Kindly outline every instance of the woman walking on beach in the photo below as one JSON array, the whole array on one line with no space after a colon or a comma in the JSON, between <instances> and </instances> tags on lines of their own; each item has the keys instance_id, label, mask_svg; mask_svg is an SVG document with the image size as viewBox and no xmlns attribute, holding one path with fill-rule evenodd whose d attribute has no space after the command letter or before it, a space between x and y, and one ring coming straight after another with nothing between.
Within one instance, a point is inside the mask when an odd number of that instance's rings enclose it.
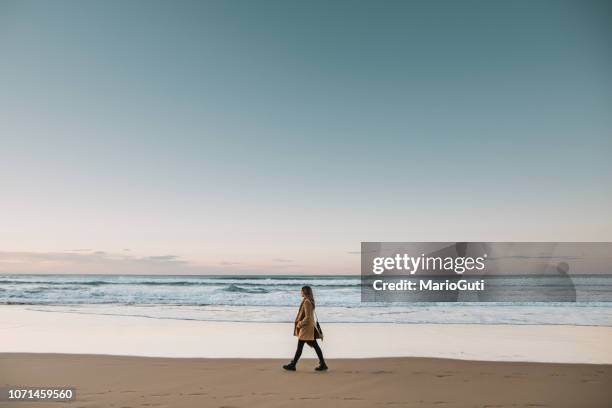
<instances>
[{"instance_id":1,"label":"woman walking on beach","mask_svg":"<svg viewBox=\"0 0 612 408\"><path fill-rule=\"evenodd\" d=\"M319 366L314 369L317 371L324 371L328 369L324 359L323 354L316 340L318 338L323 338L316 321L314 312L315 304L313 292L310 286L303 286L301 292L303 299L296 317L294 327L294 336L298 337L297 349L293 360L288 364L283 366L284 370L295 371L296 366L301 355L305 343L314 348L319 360Z\"/></svg>"}]
</instances>

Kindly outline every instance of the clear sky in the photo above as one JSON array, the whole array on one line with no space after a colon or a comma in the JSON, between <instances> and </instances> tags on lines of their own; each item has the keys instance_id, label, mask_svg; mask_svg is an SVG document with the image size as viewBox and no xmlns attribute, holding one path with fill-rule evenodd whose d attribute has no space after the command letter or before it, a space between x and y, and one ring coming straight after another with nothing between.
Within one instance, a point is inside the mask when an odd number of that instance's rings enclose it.
<instances>
[{"instance_id":1,"label":"clear sky","mask_svg":"<svg viewBox=\"0 0 612 408\"><path fill-rule=\"evenodd\" d=\"M358 273L360 241L612 241L612 1L309 1L0 1L0 272L209 273Z\"/></svg>"}]
</instances>

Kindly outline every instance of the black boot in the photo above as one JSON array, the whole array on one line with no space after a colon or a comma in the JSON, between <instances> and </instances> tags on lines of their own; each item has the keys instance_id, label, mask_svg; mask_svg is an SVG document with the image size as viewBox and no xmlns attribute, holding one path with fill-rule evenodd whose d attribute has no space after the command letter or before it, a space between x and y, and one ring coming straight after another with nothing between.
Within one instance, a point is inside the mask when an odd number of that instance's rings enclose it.
<instances>
[{"instance_id":1,"label":"black boot","mask_svg":"<svg viewBox=\"0 0 612 408\"><path fill-rule=\"evenodd\" d=\"M283 364L283 369L287 370L288 371L296 371L296 366L294 362L293 361L288 364L284 365Z\"/></svg>"},{"instance_id":2,"label":"black boot","mask_svg":"<svg viewBox=\"0 0 612 408\"><path fill-rule=\"evenodd\" d=\"M328 367L324 361L322 362L320 362L319 366L315 368L315 371L324 371L328 370Z\"/></svg>"}]
</instances>

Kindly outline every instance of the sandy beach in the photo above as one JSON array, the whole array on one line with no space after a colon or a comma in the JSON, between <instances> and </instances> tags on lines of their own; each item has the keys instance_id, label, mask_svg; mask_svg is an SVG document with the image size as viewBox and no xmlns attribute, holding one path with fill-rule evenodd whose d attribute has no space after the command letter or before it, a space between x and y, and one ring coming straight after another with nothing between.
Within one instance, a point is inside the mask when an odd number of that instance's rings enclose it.
<instances>
[{"instance_id":1,"label":"sandy beach","mask_svg":"<svg viewBox=\"0 0 612 408\"><path fill-rule=\"evenodd\" d=\"M285 372L280 368L293 354L295 343L289 323L250 323L195 321L76 313L28 306L1 306L0 310L2 343L0 358L0 386L76 386L77 398L70 406L131 408L142 407L310 407L314 405L325 407L608 407L612 398L612 327L571 326L404 324L325 324L326 338L322 345L331 369L325 373L315 373L314 352L307 348L296 372ZM19 407L51 406L47 403L19 403ZM0 406L14 406L4 401Z\"/></svg>"},{"instance_id":2,"label":"sandy beach","mask_svg":"<svg viewBox=\"0 0 612 408\"><path fill-rule=\"evenodd\" d=\"M69 406L80 407L225 407L368 407L545 407L566 408L608 407L612 398L612 365L554 364L465 361L423 358L337 359L331 361L331 370L325 373L314 373L314 360L303 360L297 372L284 372L280 367L282 360L264 359L182 359L87 355L27 354L2 354L0 360L0 385L70 385L76 387L77 399ZM19 402L18 407L47 407L55 404Z\"/></svg>"}]
</instances>

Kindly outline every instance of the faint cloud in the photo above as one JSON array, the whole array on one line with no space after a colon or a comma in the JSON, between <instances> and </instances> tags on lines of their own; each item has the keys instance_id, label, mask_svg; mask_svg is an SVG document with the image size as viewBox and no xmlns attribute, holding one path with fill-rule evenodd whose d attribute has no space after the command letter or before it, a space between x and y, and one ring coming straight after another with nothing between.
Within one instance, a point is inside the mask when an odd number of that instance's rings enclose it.
<instances>
[{"instance_id":1,"label":"faint cloud","mask_svg":"<svg viewBox=\"0 0 612 408\"><path fill-rule=\"evenodd\" d=\"M285 258L277 258L265 265L252 265L247 262L228 260L208 264L204 263L195 264L175 254L155 254L143 256L137 256L119 249L115 252L110 252L99 250L52 252L16 252L0 251L0 274L106 274L127 275L131 274L152 275L232 274L239 273L249 275L292 270L294 274L296 270L304 266Z\"/></svg>"},{"instance_id":2,"label":"faint cloud","mask_svg":"<svg viewBox=\"0 0 612 408\"><path fill-rule=\"evenodd\" d=\"M222 261L218 263L221 265L228 266L240 265L241 263L242 262L226 261Z\"/></svg>"},{"instance_id":3,"label":"faint cloud","mask_svg":"<svg viewBox=\"0 0 612 408\"><path fill-rule=\"evenodd\" d=\"M153 261L169 262L174 261L179 261L179 257L175 255L163 255L159 256L148 256L140 259L144 260Z\"/></svg>"},{"instance_id":4,"label":"faint cloud","mask_svg":"<svg viewBox=\"0 0 612 408\"><path fill-rule=\"evenodd\" d=\"M175 272L190 273L196 272L194 267L184 260L175 255L156 255L140 257L135 257L121 253L115 254L102 251L85 252L81 251L59 252L0 252L0 273L64 273L135 274L177 273Z\"/></svg>"}]
</instances>

